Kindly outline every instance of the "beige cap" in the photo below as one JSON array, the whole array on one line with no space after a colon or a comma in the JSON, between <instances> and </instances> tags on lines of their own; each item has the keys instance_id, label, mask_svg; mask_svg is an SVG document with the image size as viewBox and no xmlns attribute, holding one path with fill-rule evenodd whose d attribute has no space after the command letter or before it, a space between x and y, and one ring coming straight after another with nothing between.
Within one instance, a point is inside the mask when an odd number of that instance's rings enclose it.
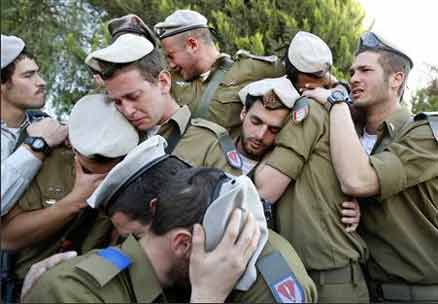
<instances>
[{"instance_id":1,"label":"beige cap","mask_svg":"<svg viewBox=\"0 0 438 304\"><path fill-rule=\"evenodd\" d=\"M68 127L69 139L74 149L83 155L91 158L95 155L99 155L111 158L123 156L136 147L139 141L138 133L125 117L116 109L114 103L105 94L94 94L82 97L73 107L68 123Z\"/></svg>"},{"instance_id":2,"label":"beige cap","mask_svg":"<svg viewBox=\"0 0 438 304\"><path fill-rule=\"evenodd\" d=\"M255 264L268 239L268 230L263 208L262 203L258 194L257 190L251 180L245 175L235 177L228 175L231 179L223 184L220 189L218 197L209 205L204 216L202 224L206 233L206 250L211 251L218 245L222 238L232 213L235 208L239 208L252 213L258 224L261 232L261 236L257 248L252 256L244 273L236 285L235 289L246 291L250 288L257 278L257 273ZM243 226L243 220L240 226L240 231Z\"/></svg>"},{"instance_id":3,"label":"beige cap","mask_svg":"<svg viewBox=\"0 0 438 304\"><path fill-rule=\"evenodd\" d=\"M128 33L120 36L113 42L105 48L97 50L89 54L85 60L85 63L91 67L94 71L102 72L100 65L96 59L112 63L128 63L133 62L142 58L153 51L154 45L149 40L142 36L136 34Z\"/></svg>"},{"instance_id":4,"label":"beige cap","mask_svg":"<svg viewBox=\"0 0 438 304\"><path fill-rule=\"evenodd\" d=\"M252 96L260 96L260 97L269 95L273 92L282 104L288 108L292 108L294 106L295 102L300 96L298 92L287 78L286 76L278 78L269 78L253 82L247 85L239 91L239 96L241 101L245 105L248 94Z\"/></svg>"},{"instance_id":5,"label":"beige cap","mask_svg":"<svg viewBox=\"0 0 438 304\"><path fill-rule=\"evenodd\" d=\"M9 36L1 34L1 69L2 69L14 61L20 54L23 50L25 46L25 45L24 41L20 38L15 36Z\"/></svg>"},{"instance_id":6,"label":"beige cap","mask_svg":"<svg viewBox=\"0 0 438 304\"><path fill-rule=\"evenodd\" d=\"M208 28L207 21L206 17L195 11L189 10L177 10L166 18L164 22L157 23L154 27L155 32L159 38L159 39L163 39L167 37L175 35L189 30L200 28Z\"/></svg>"},{"instance_id":7,"label":"beige cap","mask_svg":"<svg viewBox=\"0 0 438 304\"><path fill-rule=\"evenodd\" d=\"M299 31L294 37L291 42L288 51L288 58L292 65L299 71L305 73L319 74L324 75L329 70L333 63L332 54L330 49L326 43L319 37L309 32Z\"/></svg>"},{"instance_id":8,"label":"beige cap","mask_svg":"<svg viewBox=\"0 0 438 304\"><path fill-rule=\"evenodd\" d=\"M156 47L158 43L157 42L155 34L143 21L139 16L133 14L129 14L124 16L110 20L107 26L110 33L113 41L120 36L124 34L130 33L144 36Z\"/></svg>"},{"instance_id":9,"label":"beige cap","mask_svg":"<svg viewBox=\"0 0 438 304\"><path fill-rule=\"evenodd\" d=\"M88 205L94 208L101 206L105 206L116 193L131 177L136 176L139 172L143 172L157 162L157 160L161 159L166 155L165 150L167 143L165 139L157 135L146 140L136 147L119 163L113 168L90 197L87 200Z\"/></svg>"}]
</instances>

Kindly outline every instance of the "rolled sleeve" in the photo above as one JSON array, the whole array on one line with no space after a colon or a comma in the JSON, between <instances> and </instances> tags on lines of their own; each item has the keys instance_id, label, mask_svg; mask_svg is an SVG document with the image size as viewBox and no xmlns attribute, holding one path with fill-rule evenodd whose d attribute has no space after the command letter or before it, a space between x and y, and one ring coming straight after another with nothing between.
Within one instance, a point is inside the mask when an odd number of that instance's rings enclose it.
<instances>
[{"instance_id":1,"label":"rolled sleeve","mask_svg":"<svg viewBox=\"0 0 438 304\"><path fill-rule=\"evenodd\" d=\"M270 166L278 170L289 177L295 180L300 173L304 165L304 158L299 155L293 151L285 147L281 146L276 146L274 150L268 157L266 163Z\"/></svg>"},{"instance_id":2,"label":"rolled sleeve","mask_svg":"<svg viewBox=\"0 0 438 304\"><path fill-rule=\"evenodd\" d=\"M20 147L2 162L1 167L1 216L5 215L15 204L24 192L37 173L43 162L37 158L29 151L25 147Z\"/></svg>"},{"instance_id":3,"label":"rolled sleeve","mask_svg":"<svg viewBox=\"0 0 438 304\"><path fill-rule=\"evenodd\" d=\"M370 163L374 168L378 177L380 186L380 196L383 200L387 198L402 191L407 185L407 181L406 168L398 156L390 152L383 152L376 155L370 156Z\"/></svg>"}]
</instances>

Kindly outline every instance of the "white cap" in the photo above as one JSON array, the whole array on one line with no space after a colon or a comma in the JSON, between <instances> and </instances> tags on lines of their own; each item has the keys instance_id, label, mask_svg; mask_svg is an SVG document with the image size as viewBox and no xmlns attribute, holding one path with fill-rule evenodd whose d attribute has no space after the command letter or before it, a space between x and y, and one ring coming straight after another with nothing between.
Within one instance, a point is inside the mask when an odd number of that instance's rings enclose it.
<instances>
[{"instance_id":1,"label":"white cap","mask_svg":"<svg viewBox=\"0 0 438 304\"><path fill-rule=\"evenodd\" d=\"M248 94L252 96L265 96L273 92L278 98L281 103L288 108L292 108L294 106L295 102L300 96L300 95L295 88L288 79L284 76L279 78L269 78L253 82L247 85L239 91L239 95L241 102L245 105Z\"/></svg>"},{"instance_id":2,"label":"white cap","mask_svg":"<svg viewBox=\"0 0 438 304\"><path fill-rule=\"evenodd\" d=\"M233 210L238 208L252 213L260 229L261 235L255 251L248 264L246 270L237 283L235 289L246 291L253 285L257 277L257 273L255 264L268 239L268 231L266 219L264 213L263 206L257 190L251 180L247 176L243 175L238 177L232 177L232 179L226 182L221 186L218 197L210 204L205 213L202 224L206 234L206 250L211 251L217 246L222 239ZM242 220L239 231L244 226Z\"/></svg>"},{"instance_id":3,"label":"white cap","mask_svg":"<svg viewBox=\"0 0 438 304\"><path fill-rule=\"evenodd\" d=\"M25 46L25 45L24 41L20 38L15 36L9 36L1 34L1 69L2 69L14 61L20 54L23 50Z\"/></svg>"},{"instance_id":4,"label":"white cap","mask_svg":"<svg viewBox=\"0 0 438 304\"><path fill-rule=\"evenodd\" d=\"M186 31L198 28L208 28L207 21L206 17L199 13L195 11L189 10L177 10L166 18L164 22L157 23L154 27L155 32L159 38L159 39L163 39L167 37L175 35Z\"/></svg>"},{"instance_id":5,"label":"white cap","mask_svg":"<svg viewBox=\"0 0 438 304\"><path fill-rule=\"evenodd\" d=\"M319 74L323 75L329 70L333 63L332 54L330 49L326 43L319 37L309 32L300 31L295 35L290 44L288 51L288 58L292 65L299 71L305 73Z\"/></svg>"},{"instance_id":6,"label":"white cap","mask_svg":"<svg viewBox=\"0 0 438 304\"><path fill-rule=\"evenodd\" d=\"M89 54L85 60L85 63L98 72L102 72L100 65L96 59L111 63L129 63L140 59L152 52L155 46L146 38L135 34L128 33L120 36L112 43L108 47L97 50Z\"/></svg>"},{"instance_id":7,"label":"white cap","mask_svg":"<svg viewBox=\"0 0 438 304\"><path fill-rule=\"evenodd\" d=\"M135 148L119 163L112 169L91 196L87 200L88 205L94 208L101 206L105 206L113 196L131 177L135 175L148 165L166 155L165 150L167 143L165 139L157 135L146 140Z\"/></svg>"},{"instance_id":8,"label":"white cap","mask_svg":"<svg viewBox=\"0 0 438 304\"><path fill-rule=\"evenodd\" d=\"M74 105L68 122L69 136L70 141L75 150L86 157L92 158L95 154L111 158L123 156L136 147L139 141L138 133L125 117L116 109L114 103L104 94L85 95Z\"/></svg>"}]
</instances>

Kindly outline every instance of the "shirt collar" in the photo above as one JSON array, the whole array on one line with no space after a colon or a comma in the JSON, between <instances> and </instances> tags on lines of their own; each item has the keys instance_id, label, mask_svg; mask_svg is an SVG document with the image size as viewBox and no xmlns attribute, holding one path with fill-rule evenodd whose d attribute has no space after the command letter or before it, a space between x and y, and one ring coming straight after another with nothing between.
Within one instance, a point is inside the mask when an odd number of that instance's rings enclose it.
<instances>
[{"instance_id":1,"label":"shirt collar","mask_svg":"<svg viewBox=\"0 0 438 304\"><path fill-rule=\"evenodd\" d=\"M183 134L187 128L188 125L190 121L191 116L191 112L187 105L185 105L181 107L172 115L173 116L169 119L175 121L178 126L181 135L182 134Z\"/></svg>"},{"instance_id":2,"label":"shirt collar","mask_svg":"<svg viewBox=\"0 0 438 304\"><path fill-rule=\"evenodd\" d=\"M155 271L149 259L140 244L133 236L129 236L121 247L124 252L131 257L133 264L129 267L129 272L135 295L138 303L150 303L155 301L160 295L164 295L161 285L155 273Z\"/></svg>"},{"instance_id":3,"label":"shirt collar","mask_svg":"<svg viewBox=\"0 0 438 304\"><path fill-rule=\"evenodd\" d=\"M410 119L411 115L411 114L408 110L404 108L400 108L390 115L387 119L382 122L378 128L378 133L380 134L384 134L385 132L392 138L394 137L398 130L400 130L408 119Z\"/></svg>"},{"instance_id":4,"label":"shirt collar","mask_svg":"<svg viewBox=\"0 0 438 304\"><path fill-rule=\"evenodd\" d=\"M6 129L23 129L27 127L30 123L30 118L28 114L28 113L25 112L25 117L23 121L19 126L18 128L14 128L8 127L6 123L2 120L0 120L1 124L1 128Z\"/></svg>"}]
</instances>

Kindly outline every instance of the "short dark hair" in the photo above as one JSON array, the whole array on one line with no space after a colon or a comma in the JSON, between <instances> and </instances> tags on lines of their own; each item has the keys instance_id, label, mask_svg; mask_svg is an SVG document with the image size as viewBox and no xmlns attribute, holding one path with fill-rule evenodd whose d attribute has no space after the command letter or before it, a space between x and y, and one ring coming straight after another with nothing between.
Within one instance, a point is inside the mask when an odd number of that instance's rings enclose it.
<instances>
[{"instance_id":1,"label":"short dark hair","mask_svg":"<svg viewBox=\"0 0 438 304\"><path fill-rule=\"evenodd\" d=\"M182 170L172 177L162 185L162 190L159 194L154 217L151 226L151 231L156 235L162 235L175 228L184 228L191 229L195 223L200 223L202 220L214 193L219 181L226 176L222 170L211 168L191 168Z\"/></svg>"},{"instance_id":2,"label":"short dark hair","mask_svg":"<svg viewBox=\"0 0 438 304\"><path fill-rule=\"evenodd\" d=\"M102 72L95 71L93 70L94 73L98 73L105 80L112 78L118 71L127 67L133 67L138 70L144 79L154 84L158 79L160 72L164 70L165 66L162 56L155 47L152 52L141 58L133 62L127 63L113 63L97 59Z\"/></svg>"},{"instance_id":3,"label":"short dark hair","mask_svg":"<svg viewBox=\"0 0 438 304\"><path fill-rule=\"evenodd\" d=\"M356 56L363 52L371 52L376 53L380 55L378 61L382 67L386 79L393 73L403 72L405 76L403 82L398 91L399 96L403 95L404 90L407 80L408 75L411 69L411 65L408 59L400 55L393 52L386 50L364 48L356 52Z\"/></svg>"},{"instance_id":4,"label":"short dark hair","mask_svg":"<svg viewBox=\"0 0 438 304\"><path fill-rule=\"evenodd\" d=\"M163 160L147 170L126 187L123 191L117 194L117 197L114 197L107 208L107 214L110 218L112 216L117 212L121 212L129 216L133 220L137 220L145 225L149 224L152 218L152 214L149 208L149 202L153 199L158 197L159 191L163 188L163 184L174 176L179 171L188 167L189 165L176 157L171 156L168 158Z\"/></svg>"},{"instance_id":5,"label":"short dark hair","mask_svg":"<svg viewBox=\"0 0 438 304\"><path fill-rule=\"evenodd\" d=\"M34 57L25 47L19 55L9 64L3 68L1 70L1 84L5 84L6 83L12 79L12 75L14 74L16 66L17 63L25 58L34 59Z\"/></svg>"}]
</instances>

